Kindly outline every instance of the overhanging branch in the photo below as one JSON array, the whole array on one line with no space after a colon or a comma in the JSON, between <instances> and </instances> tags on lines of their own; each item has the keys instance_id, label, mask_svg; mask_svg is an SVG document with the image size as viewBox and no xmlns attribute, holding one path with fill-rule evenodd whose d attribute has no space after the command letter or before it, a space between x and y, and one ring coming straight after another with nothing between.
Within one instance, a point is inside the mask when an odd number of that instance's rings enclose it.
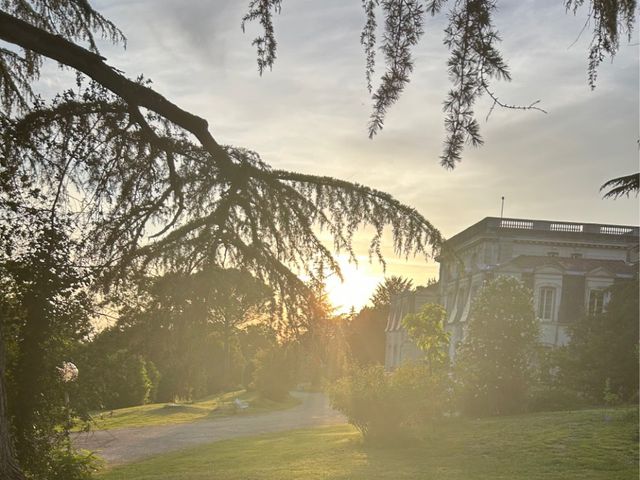
<instances>
[{"instance_id":1,"label":"overhanging branch","mask_svg":"<svg viewBox=\"0 0 640 480\"><path fill-rule=\"evenodd\" d=\"M121 98L130 105L146 108L160 115L180 127L192 133L223 169L233 167L233 162L225 150L218 144L209 131L207 121L180 108L152 89L130 80L105 63L104 58L57 35L51 34L0 10L0 39L49 58L85 74Z\"/></svg>"}]
</instances>

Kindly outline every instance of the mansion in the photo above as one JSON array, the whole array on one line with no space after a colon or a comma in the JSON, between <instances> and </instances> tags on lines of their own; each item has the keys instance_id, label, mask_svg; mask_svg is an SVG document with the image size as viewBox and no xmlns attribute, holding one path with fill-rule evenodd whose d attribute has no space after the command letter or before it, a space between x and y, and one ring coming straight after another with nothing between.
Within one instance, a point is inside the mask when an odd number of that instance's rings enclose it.
<instances>
[{"instance_id":1,"label":"mansion","mask_svg":"<svg viewBox=\"0 0 640 480\"><path fill-rule=\"evenodd\" d=\"M580 319L584 315L601 313L607 302L607 288L619 281L633 279L638 271L639 227L506 218L487 217L447 240L443 251L447 252L436 259L440 264L438 283L396 296L392 300L386 331L385 367L391 370L405 361L417 358L421 355L402 327L401 321L407 314L415 312L425 303L440 303L447 311L446 329L450 335L449 355L453 359L457 346L463 338L472 301L484 281L498 275L508 275L517 278L532 290L535 312L541 324L541 342L554 347L568 343L567 325Z\"/></svg>"}]
</instances>

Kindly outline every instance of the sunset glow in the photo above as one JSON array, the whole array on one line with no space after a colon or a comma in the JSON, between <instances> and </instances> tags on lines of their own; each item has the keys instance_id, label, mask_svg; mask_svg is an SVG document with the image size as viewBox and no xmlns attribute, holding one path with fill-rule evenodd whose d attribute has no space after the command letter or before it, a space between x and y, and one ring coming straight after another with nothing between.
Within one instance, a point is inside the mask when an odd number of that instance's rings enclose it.
<instances>
[{"instance_id":1,"label":"sunset glow","mask_svg":"<svg viewBox=\"0 0 640 480\"><path fill-rule=\"evenodd\" d=\"M326 281L326 288L329 299L332 304L336 309L336 313L348 313L352 307L357 311L365 305L368 301L377 284L383 280L384 276L381 269L375 265L370 264L366 258L359 259L357 266L352 263L349 263L346 257L338 257L340 266L344 279L342 282L337 275L329 277Z\"/></svg>"}]
</instances>

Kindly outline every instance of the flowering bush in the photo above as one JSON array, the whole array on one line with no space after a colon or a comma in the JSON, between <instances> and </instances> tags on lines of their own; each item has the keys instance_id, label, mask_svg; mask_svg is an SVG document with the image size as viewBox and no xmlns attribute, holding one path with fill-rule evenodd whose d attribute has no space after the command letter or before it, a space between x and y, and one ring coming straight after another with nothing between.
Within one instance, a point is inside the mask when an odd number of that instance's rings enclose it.
<instances>
[{"instance_id":1,"label":"flowering bush","mask_svg":"<svg viewBox=\"0 0 640 480\"><path fill-rule=\"evenodd\" d=\"M533 381L535 360L539 334L539 323L536 319L532 304L532 292L516 279L508 277L498 277L494 280L486 283L472 303L466 338L461 346L456 360L457 378L459 385L461 405L465 412L474 415L499 415L526 411L528 391Z\"/></svg>"},{"instance_id":2,"label":"flowering bush","mask_svg":"<svg viewBox=\"0 0 640 480\"><path fill-rule=\"evenodd\" d=\"M61 379L64 383L69 383L78 379L79 371L75 364L66 361L62 363L62 367L56 367L60 375Z\"/></svg>"}]
</instances>

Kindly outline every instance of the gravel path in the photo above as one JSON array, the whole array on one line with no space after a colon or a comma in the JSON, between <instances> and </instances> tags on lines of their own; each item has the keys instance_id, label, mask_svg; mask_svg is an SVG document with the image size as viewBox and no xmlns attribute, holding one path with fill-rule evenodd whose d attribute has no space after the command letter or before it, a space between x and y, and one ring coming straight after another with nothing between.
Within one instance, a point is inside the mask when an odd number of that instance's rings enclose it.
<instances>
[{"instance_id":1,"label":"gravel path","mask_svg":"<svg viewBox=\"0 0 640 480\"><path fill-rule=\"evenodd\" d=\"M218 419L184 424L128 428L112 430L99 430L75 435L73 441L76 446L97 453L110 465L115 465L133 462L148 457L185 448L204 443L209 443L234 438L310 427L345 423L345 417L331 408L326 396L321 393L309 393L295 392L291 394L300 399L302 403L290 409L261 414L232 416Z\"/></svg>"}]
</instances>

